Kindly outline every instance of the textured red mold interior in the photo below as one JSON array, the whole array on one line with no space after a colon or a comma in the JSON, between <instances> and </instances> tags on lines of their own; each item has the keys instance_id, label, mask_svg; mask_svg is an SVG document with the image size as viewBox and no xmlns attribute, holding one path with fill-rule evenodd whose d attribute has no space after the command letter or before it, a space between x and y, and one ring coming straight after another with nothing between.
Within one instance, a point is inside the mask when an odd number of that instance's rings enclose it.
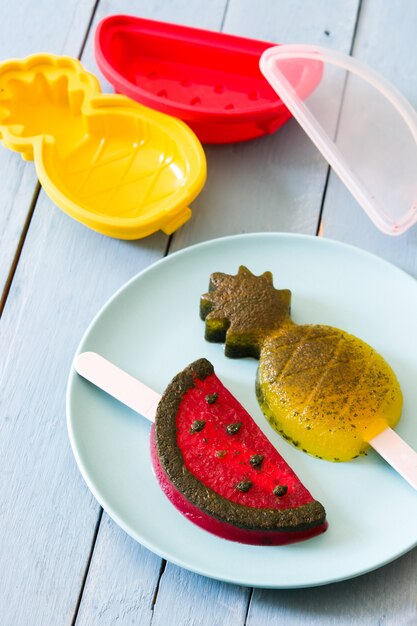
<instances>
[{"instance_id":1,"label":"textured red mold interior","mask_svg":"<svg viewBox=\"0 0 417 626\"><path fill-rule=\"evenodd\" d=\"M258 44L256 50L252 51L226 49L196 41L180 40L174 36L170 37L165 33L159 37L154 33L150 35L134 29L125 28L121 33L116 31L108 39L108 56L112 59L113 67L133 84L142 88L157 96L187 105L199 107L229 110L247 108L253 105L279 101L277 95L263 77L259 69L259 57L270 44Z\"/></svg>"}]
</instances>

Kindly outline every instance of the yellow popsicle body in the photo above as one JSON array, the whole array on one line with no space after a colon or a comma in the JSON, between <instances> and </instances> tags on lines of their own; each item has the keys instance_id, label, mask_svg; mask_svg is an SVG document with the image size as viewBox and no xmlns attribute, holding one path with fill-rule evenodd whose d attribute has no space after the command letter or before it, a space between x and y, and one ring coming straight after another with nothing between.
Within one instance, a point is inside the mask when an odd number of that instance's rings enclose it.
<instances>
[{"instance_id":1,"label":"yellow popsicle body","mask_svg":"<svg viewBox=\"0 0 417 626\"><path fill-rule=\"evenodd\" d=\"M368 441L387 427L394 427L400 418L402 407L402 393L397 379L391 367L372 347L356 337L336 328L320 325L290 325L276 332L264 341L261 351L256 383L258 400L264 413L272 426L286 439L302 450L317 457L332 461L347 461L365 453L369 446Z\"/></svg>"}]
</instances>

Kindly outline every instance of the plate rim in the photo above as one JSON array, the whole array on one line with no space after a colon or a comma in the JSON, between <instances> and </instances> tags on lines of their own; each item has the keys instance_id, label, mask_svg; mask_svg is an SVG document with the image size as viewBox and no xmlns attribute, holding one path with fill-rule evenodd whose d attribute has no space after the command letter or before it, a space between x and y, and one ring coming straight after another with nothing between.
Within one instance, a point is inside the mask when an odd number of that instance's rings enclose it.
<instances>
[{"instance_id":1,"label":"plate rim","mask_svg":"<svg viewBox=\"0 0 417 626\"><path fill-rule=\"evenodd\" d=\"M344 581L372 572L396 560L414 548L417 544L417 533L414 541L395 554L369 567L358 567L345 575L324 578L318 577L316 581L282 584L251 581L244 577L225 576L203 567L198 568L175 556L175 550L171 551L160 550L155 544L140 537L113 509L112 505L101 495L91 479L78 451L74 433L71 415L71 398L73 387L78 377L73 364L76 357L82 349L96 323L104 313L121 294L144 275L177 257L192 253L195 249L199 249L238 240L262 238L288 240L306 240L320 246L324 245L367 257L400 273L404 279L416 286L416 279L406 271L380 256L351 244L319 236L296 233L256 232L218 237L188 246L165 256L152 263L134 275L113 293L100 308L90 321L79 342L72 360L67 380L66 399L66 419L67 429L72 451L79 470L87 486L98 503L109 516L120 528L141 545L155 554L159 557L187 570L214 580L225 582L230 584L267 589L294 589L311 588Z\"/></svg>"}]
</instances>

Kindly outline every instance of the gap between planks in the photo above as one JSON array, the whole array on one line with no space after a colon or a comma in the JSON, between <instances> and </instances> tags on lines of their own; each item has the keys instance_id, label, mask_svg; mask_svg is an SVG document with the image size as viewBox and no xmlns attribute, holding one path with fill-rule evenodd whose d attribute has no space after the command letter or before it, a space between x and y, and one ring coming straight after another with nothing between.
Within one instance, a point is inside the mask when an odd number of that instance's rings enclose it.
<instances>
[{"instance_id":1,"label":"gap between planks","mask_svg":"<svg viewBox=\"0 0 417 626\"><path fill-rule=\"evenodd\" d=\"M41 188L39 181L37 181L29 208L25 222L16 249L5 284L5 286L0 298L0 319L4 310L14 277L21 255L26 237L34 212Z\"/></svg>"},{"instance_id":2,"label":"gap between planks","mask_svg":"<svg viewBox=\"0 0 417 626\"><path fill-rule=\"evenodd\" d=\"M321 201L316 232L316 236L323 236L323 230L322 217L327 193L331 170L330 164L327 169L326 177ZM359 0L358 5L354 29L353 32L351 44L349 51L349 55L352 55L356 40L363 2L363 0ZM334 138L337 138L343 109L343 105L348 81L348 74L346 74L342 91L341 103L339 109Z\"/></svg>"},{"instance_id":3,"label":"gap between planks","mask_svg":"<svg viewBox=\"0 0 417 626\"><path fill-rule=\"evenodd\" d=\"M254 588L251 588L249 592L248 600L247 605L244 621L243 626L247 626L248 625L248 621L249 612L254 592Z\"/></svg>"},{"instance_id":4,"label":"gap between planks","mask_svg":"<svg viewBox=\"0 0 417 626\"><path fill-rule=\"evenodd\" d=\"M75 626L78 616L79 611L81 604L83 594L87 580L90 567L93 556L96 543L103 515L103 509L100 507L99 513L97 519L90 550L86 564L84 574L82 580L81 586L74 612L73 618L71 622L71 626Z\"/></svg>"},{"instance_id":5,"label":"gap between planks","mask_svg":"<svg viewBox=\"0 0 417 626\"><path fill-rule=\"evenodd\" d=\"M155 587L155 591L153 597L151 607L153 613L154 609L156 603L160 585L162 577L164 573L166 568L167 562L165 559L162 559L159 573L157 582ZM151 624L153 619L153 615L152 614L151 622Z\"/></svg>"}]
</instances>

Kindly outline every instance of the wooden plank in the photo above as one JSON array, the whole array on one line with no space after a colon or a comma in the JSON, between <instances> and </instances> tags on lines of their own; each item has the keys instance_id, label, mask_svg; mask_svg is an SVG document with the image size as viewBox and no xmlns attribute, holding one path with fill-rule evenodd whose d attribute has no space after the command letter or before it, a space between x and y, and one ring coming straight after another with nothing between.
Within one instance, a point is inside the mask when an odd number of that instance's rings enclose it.
<instances>
[{"instance_id":1,"label":"wooden plank","mask_svg":"<svg viewBox=\"0 0 417 626\"><path fill-rule=\"evenodd\" d=\"M75 56L79 54L96 0L70 0L62 4L58 10L47 2L34 2L30 0L19 0L19 2L9 3L3 9L0 22L0 60L23 57L33 53L45 51L57 54L69 54ZM0 148L0 187L2 191L0 197L0 249L1 253L0 274L0 315L2 307L2 301L5 295L23 234L26 229L25 225L31 212L31 204L37 193L37 179L33 164L23 162L19 154Z\"/></svg>"},{"instance_id":2,"label":"wooden plank","mask_svg":"<svg viewBox=\"0 0 417 626\"><path fill-rule=\"evenodd\" d=\"M117 624L151 624L153 613L153 603L161 566L161 559L139 545L118 527L105 513L101 524L89 573L86 592L80 607L76 622L77 626L99 624L101 626Z\"/></svg>"},{"instance_id":3,"label":"wooden plank","mask_svg":"<svg viewBox=\"0 0 417 626\"><path fill-rule=\"evenodd\" d=\"M417 73L417 39L415 35L415 25L417 21L417 4L411 0L403 0L400 7L394 0L381 3L376 0L366 0L363 4L354 50L354 55L382 74L402 91L413 105L417 109L417 81L412 79ZM324 206L321 231L324 236L348 242L373 252L387 259L417 277L417 257L415 253L417 242L417 226L397 238L381 233L369 219L334 173L330 177Z\"/></svg>"},{"instance_id":4,"label":"wooden plank","mask_svg":"<svg viewBox=\"0 0 417 626\"><path fill-rule=\"evenodd\" d=\"M206 186L194 203L194 219L175 234L172 251L200 241L234 233L265 231L284 231L316 234L323 191L327 174L327 165L296 122L291 121L275 135L240 144L206 147L208 174ZM301 42L334 47L346 52L350 49L359 1L315 2L314 7L306 0L285 0L275 1L231 0L224 24L225 32L275 42L288 43Z\"/></svg>"},{"instance_id":5,"label":"wooden plank","mask_svg":"<svg viewBox=\"0 0 417 626\"><path fill-rule=\"evenodd\" d=\"M248 612L247 626L364 626L412 624L417 623L415 572L416 568L414 554L407 554L397 561L373 573L348 581L316 588L299 590L257 590ZM413 584L405 584L405 581L413 581Z\"/></svg>"},{"instance_id":6,"label":"wooden plank","mask_svg":"<svg viewBox=\"0 0 417 626\"><path fill-rule=\"evenodd\" d=\"M0 514L1 524L0 551L1 573L0 616L3 624L69 624L76 608L100 509L80 476L69 445L65 416L66 381L76 347L88 323L111 294L135 273L162 256L166 245L166 236L156 235L139 244L107 239L89 230L62 214L42 191L39 198L1 322L0 351L2 355L0 443Z\"/></svg>"}]
</instances>

